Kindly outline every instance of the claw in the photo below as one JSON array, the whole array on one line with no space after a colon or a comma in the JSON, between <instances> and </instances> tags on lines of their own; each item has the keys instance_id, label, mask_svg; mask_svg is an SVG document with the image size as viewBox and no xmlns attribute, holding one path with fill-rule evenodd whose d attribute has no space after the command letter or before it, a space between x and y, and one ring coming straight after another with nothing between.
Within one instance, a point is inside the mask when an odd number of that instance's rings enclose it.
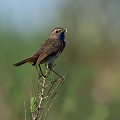
<instances>
[{"instance_id":1,"label":"claw","mask_svg":"<svg viewBox=\"0 0 120 120\"><path fill-rule=\"evenodd\" d=\"M46 78L47 76L43 74L42 73L41 77Z\"/></svg>"}]
</instances>

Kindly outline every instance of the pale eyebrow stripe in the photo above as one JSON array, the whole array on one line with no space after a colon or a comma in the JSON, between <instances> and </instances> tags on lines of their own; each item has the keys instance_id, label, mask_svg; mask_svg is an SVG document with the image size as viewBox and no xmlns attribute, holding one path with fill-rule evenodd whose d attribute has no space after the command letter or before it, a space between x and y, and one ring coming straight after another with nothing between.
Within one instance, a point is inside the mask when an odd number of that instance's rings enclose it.
<instances>
[{"instance_id":1,"label":"pale eyebrow stripe","mask_svg":"<svg viewBox=\"0 0 120 120\"><path fill-rule=\"evenodd\" d=\"M62 29L55 29L52 33L55 31L58 31Z\"/></svg>"}]
</instances>

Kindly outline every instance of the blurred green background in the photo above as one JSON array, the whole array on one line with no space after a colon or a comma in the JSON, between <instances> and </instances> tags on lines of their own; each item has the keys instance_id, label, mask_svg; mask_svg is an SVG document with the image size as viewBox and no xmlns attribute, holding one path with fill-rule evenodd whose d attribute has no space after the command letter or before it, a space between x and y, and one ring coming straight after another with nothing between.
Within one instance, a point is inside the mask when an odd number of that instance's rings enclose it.
<instances>
[{"instance_id":1,"label":"blurred green background","mask_svg":"<svg viewBox=\"0 0 120 120\"><path fill-rule=\"evenodd\" d=\"M15 69L12 65L17 62L33 54L49 36L52 29L56 27L61 26L68 29L68 31L66 34L66 42L67 44L65 49L61 56L57 59L55 63L57 64L56 69L61 75L67 72L66 80L63 86L59 95L59 98L56 102L53 112L53 116L55 116L56 120L120 120L120 0L60 0L62 1L50 0L52 1L46 0L42 1L38 0L10 0L0 0L0 120L20 120L24 119L24 101L28 101L26 104L28 111L29 107L29 103L30 85L32 80L37 80L36 75L35 68L28 64Z\"/></svg>"}]
</instances>

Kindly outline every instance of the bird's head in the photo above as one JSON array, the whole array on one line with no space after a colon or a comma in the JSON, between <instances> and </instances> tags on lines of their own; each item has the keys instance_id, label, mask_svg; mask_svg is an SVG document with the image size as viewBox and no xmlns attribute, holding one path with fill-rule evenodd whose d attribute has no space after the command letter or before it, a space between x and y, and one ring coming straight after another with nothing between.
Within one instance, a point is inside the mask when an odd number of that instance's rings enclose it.
<instances>
[{"instance_id":1,"label":"bird's head","mask_svg":"<svg viewBox=\"0 0 120 120\"><path fill-rule=\"evenodd\" d=\"M63 33L67 32L67 29L61 28L63 27L60 27L53 29L51 34L51 38L56 39L58 39L62 41L63 43L65 39L65 34Z\"/></svg>"}]
</instances>

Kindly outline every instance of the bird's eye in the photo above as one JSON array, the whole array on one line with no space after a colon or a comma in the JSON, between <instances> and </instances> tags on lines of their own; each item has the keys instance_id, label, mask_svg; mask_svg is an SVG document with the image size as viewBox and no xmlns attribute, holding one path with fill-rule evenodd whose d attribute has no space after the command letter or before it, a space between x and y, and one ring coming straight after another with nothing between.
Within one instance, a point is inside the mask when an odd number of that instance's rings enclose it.
<instances>
[{"instance_id":1,"label":"bird's eye","mask_svg":"<svg viewBox=\"0 0 120 120\"><path fill-rule=\"evenodd\" d=\"M58 31L55 32L58 33Z\"/></svg>"}]
</instances>

